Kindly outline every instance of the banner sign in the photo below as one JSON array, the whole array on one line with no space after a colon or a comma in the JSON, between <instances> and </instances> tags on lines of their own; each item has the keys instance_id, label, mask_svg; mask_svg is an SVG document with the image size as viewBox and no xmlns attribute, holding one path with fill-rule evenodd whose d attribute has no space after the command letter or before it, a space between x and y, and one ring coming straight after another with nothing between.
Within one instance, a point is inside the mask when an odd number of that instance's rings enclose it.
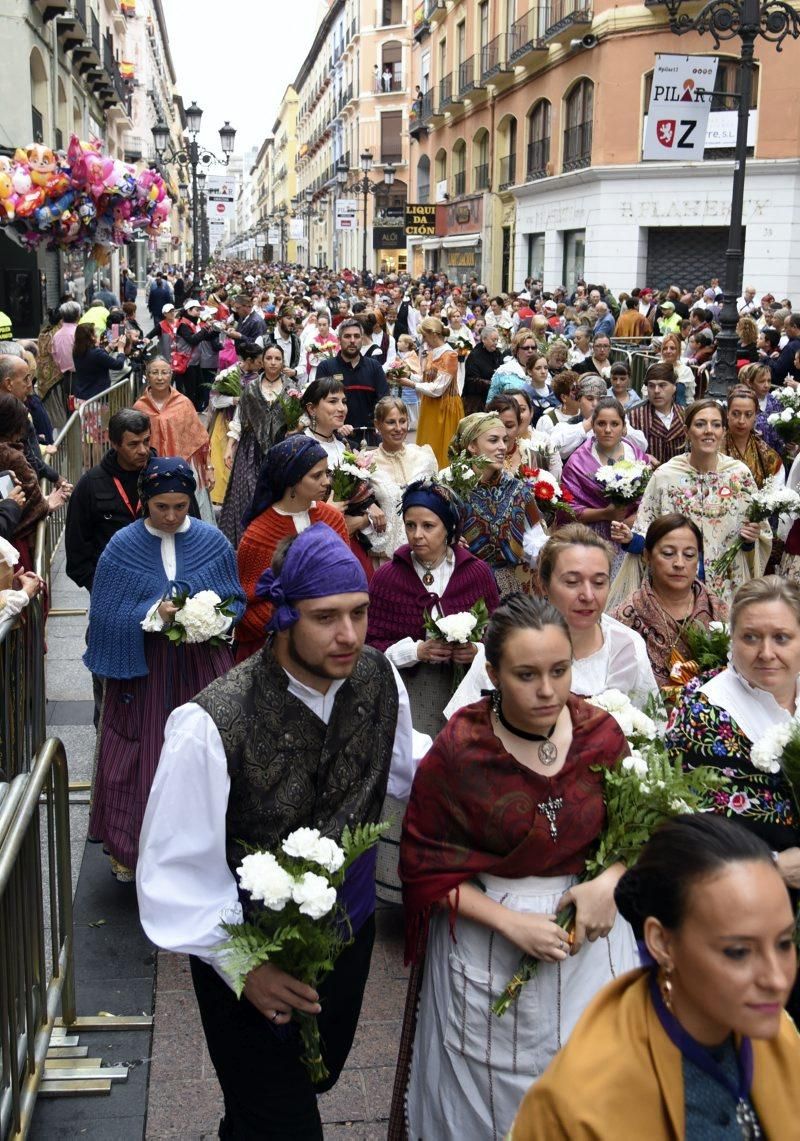
<instances>
[{"instance_id":1,"label":"banner sign","mask_svg":"<svg viewBox=\"0 0 800 1141\"><path fill-rule=\"evenodd\" d=\"M207 205L206 210L208 217L224 220L233 218L237 184L235 177L216 175L208 175L205 192Z\"/></svg>"},{"instance_id":2,"label":"banner sign","mask_svg":"<svg viewBox=\"0 0 800 1141\"><path fill-rule=\"evenodd\" d=\"M281 239L281 235L280 228L276 226L270 226L267 231L267 241L270 246L279 246Z\"/></svg>"},{"instance_id":3,"label":"banner sign","mask_svg":"<svg viewBox=\"0 0 800 1141\"><path fill-rule=\"evenodd\" d=\"M436 205L407 203L405 210L405 232L407 236L414 236L431 237L436 235Z\"/></svg>"},{"instance_id":4,"label":"banner sign","mask_svg":"<svg viewBox=\"0 0 800 1141\"><path fill-rule=\"evenodd\" d=\"M302 240L304 236L303 222L302 218L292 218L289 222L289 238L292 240Z\"/></svg>"},{"instance_id":5,"label":"banner sign","mask_svg":"<svg viewBox=\"0 0 800 1141\"><path fill-rule=\"evenodd\" d=\"M658 54L655 62L643 152L643 160L674 160L681 161L702 159L708 121L718 62L716 57Z\"/></svg>"},{"instance_id":6,"label":"banner sign","mask_svg":"<svg viewBox=\"0 0 800 1141\"><path fill-rule=\"evenodd\" d=\"M335 209L335 230L354 230L356 226L358 207L358 202L354 199L349 199L341 198L336 200Z\"/></svg>"}]
</instances>

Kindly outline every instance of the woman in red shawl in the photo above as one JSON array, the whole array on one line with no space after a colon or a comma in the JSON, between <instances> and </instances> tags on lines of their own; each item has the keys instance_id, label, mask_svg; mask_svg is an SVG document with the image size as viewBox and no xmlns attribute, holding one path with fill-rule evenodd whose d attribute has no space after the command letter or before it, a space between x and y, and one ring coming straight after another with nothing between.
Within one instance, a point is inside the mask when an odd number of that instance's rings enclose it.
<instances>
[{"instance_id":1,"label":"woman in red shawl","mask_svg":"<svg viewBox=\"0 0 800 1141\"><path fill-rule=\"evenodd\" d=\"M403 827L400 856L407 927L407 957L425 962L406 1105L409 1138L503 1138L530 1081L541 1073L568 1036L586 1005L607 981L638 964L632 930L617 916L612 892L624 868L618 864L590 882L577 882L605 823L602 773L629 750L615 719L571 693L571 641L564 618L545 600L516 594L494 611L485 640L488 669L497 693L459 711L439 735L416 774ZM492 1013L491 1006L515 972L523 952L540 959L540 968L503 1018ZM554 920L556 912L571 902L577 910L573 945ZM400 1065L396 1096L405 1080Z\"/></svg>"}]
</instances>

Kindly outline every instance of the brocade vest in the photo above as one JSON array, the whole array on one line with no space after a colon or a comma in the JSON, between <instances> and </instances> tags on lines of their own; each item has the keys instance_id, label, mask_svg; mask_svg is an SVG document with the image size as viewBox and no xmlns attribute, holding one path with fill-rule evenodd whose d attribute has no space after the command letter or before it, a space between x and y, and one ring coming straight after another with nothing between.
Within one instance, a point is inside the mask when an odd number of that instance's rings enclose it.
<instances>
[{"instance_id":1,"label":"brocade vest","mask_svg":"<svg viewBox=\"0 0 800 1141\"><path fill-rule=\"evenodd\" d=\"M397 721L398 693L390 665L381 653L365 645L352 673L336 694L328 725L288 690L288 676L276 661L269 641L263 650L215 681L193 699L215 722L224 747L231 784L226 817L226 856L233 875L248 847L274 850L288 833L300 827L316 827L322 835L338 841L344 826L378 822L386 791Z\"/></svg>"}]
</instances>

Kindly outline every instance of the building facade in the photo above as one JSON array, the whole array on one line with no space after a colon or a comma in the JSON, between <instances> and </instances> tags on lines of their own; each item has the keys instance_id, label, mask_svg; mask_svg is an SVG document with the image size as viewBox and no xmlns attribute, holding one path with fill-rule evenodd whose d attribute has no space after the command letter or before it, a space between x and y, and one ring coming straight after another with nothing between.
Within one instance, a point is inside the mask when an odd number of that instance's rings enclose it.
<instances>
[{"instance_id":1,"label":"building facade","mask_svg":"<svg viewBox=\"0 0 800 1141\"><path fill-rule=\"evenodd\" d=\"M475 276L491 290L521 288L526 277L543 278L546 289L583 277L619 290L646 283L659 287L678 281L690 285L723 274L733 166L735 100L714 96L702 162L642 162L645 119L655 54L714 55L712 39L694 34L675 38L659 5L612 5L609 0L559 0L558 4L528 8L527 0L423 1L415 10L413 82L419 86L412 123L411 200L442 203L436 235L410 241L411 272L437 267L457 279ZM794 81L791 44L782 54L762 41L750 117L750 149L744 211L746 231L744 278L763 291L792 295L800 284L794 256L800 235L792 207L798 186L800 123L779 112ZM721 49L715 91L734 93L737 70L734 58ZM759 117L759 106L769 106L779 113Z\"/></svg>"}]
</instances>

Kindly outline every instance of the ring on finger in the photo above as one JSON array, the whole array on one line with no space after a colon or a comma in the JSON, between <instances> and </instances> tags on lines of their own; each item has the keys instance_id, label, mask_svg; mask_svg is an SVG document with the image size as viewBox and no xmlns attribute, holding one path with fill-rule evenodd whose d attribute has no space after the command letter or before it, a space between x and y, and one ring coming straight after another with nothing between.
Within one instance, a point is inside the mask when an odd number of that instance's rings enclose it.
<instances>
[{"instance_id":1,"label":"ring on finger","mask_svg":"<svg viewBox=\"0 0 800 1141\"><path fill-rule=\"evenodd\" d=\"M276 1022L280 1016L280 1012L276 1010L273 1015L271 1019L271 1021Z\"/></svg>"}]
</instances>

